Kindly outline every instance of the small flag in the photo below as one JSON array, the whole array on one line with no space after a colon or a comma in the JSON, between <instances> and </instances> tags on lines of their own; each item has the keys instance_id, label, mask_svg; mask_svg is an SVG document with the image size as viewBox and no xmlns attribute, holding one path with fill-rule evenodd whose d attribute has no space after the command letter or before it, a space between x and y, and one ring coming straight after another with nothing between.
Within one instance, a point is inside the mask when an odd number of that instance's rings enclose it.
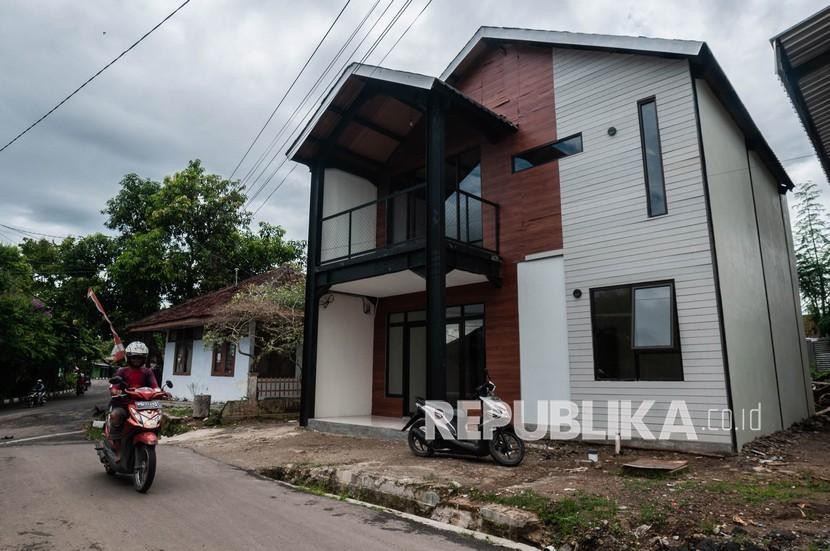
<instances>
[{"instance_id":1,"label":"small flag","mask_svg":"<svg viewBox=\"0 0 830 551\"><path fill-rule=\"evenodd\" d=\"M96 308L102 315L109 325L113 336L114 345L110 357L106 359L111 362L117 362L124 358L125 354L125 348L119 336L115 330L103 307L103 306L91 287L87 291L87 296L94 304Z\"/></svg>"}]
</instances>

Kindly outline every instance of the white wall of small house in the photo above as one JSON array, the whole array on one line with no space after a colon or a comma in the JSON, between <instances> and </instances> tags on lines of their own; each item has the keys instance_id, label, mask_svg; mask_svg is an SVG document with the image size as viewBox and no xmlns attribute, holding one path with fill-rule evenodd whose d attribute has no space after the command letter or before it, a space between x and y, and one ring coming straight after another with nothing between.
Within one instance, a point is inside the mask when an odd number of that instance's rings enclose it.
<instances>
[{"instance_id":1,"label":"white wall of small house","mask_svg":"<svg viewBox=\"0 0 830 551\"><path fill-rule=\"evenodd\" d=\"M169 379L174 385L171 393L177 398L185 398L192 401L193 395L189 385L198 385L198 392L211 395L212 402L221 402L240 399L246 397L249 366L249 357L237 352L235 362L234 376L211 376L212 362L212 347L206 346L202 340L193 340L193 352L190 375L173 375L173 368L175 361L175 342L168 341L165 348L163 377L165 381ZM248 336L240 341L239 346L248 353L250 340Z\"/></svg>"},{"instance_id":2,"label":"white wall of small house","mask_svg":"<svg viewBox=\"0 0 830 551\"><path fill-rule=\"evenodd\" d=\"M657 401L644 420L656 437L662 428L671 400L685 400L699 441L687 441L685 435L675 434L672 441L657 445L710 448L728 452L732 447L730 430L699 430L708 424L710 410L720 411L728 408L717 304L696 120L692 78L687 61L650 56L561 49L553 49L557 136L563 137L582 132L583 152L559 160L571 396L573 401L592 400L601 403L594 412L594 428L607 430L606 400L631 400L635 409L645 400ZM674 280L683 368L683 381L595 381L590 293L591 288L652 282L662 280ZM668 214L649 219L639 122L638 100L655 97L661 143ZM580 299L572 296L575 289L583 291ZM616 135L609 136L609 127L615 127Z\"/></svg>"},{"instance_id":3,"label":"white wall of small house","mask_svg":"<svg viewBox=\"0 0 830 551\"><path fill-rule=\"evenodd\" d=\"M368 314L364 312L364 300L359 297L335 293L331 293L322 298L319 312L314 416L318 418L371 415L374 324L374 311L371 305Z\"/></svg>"}]
</instances>

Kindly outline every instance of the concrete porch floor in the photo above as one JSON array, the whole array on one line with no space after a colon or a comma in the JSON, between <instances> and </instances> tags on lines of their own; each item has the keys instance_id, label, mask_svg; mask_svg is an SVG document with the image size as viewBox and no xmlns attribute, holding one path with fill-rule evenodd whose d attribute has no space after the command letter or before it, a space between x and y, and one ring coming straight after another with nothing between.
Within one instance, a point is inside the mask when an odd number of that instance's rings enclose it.
<instances>
[{"instance_id":1,"label":"concrete porch floor","mask_svg":"<svg viewBox=\"0 0 830 551\"><path fill-rule=\"evenodd\" d=\"M400 431L409 419L403 418L376 416L346 416L340 417L313 418L308 421L308 428L322 432L332 433L358 437L379 438L390 440L399 440L406 439L406 433Z\"/></svg>"}]
</instances>

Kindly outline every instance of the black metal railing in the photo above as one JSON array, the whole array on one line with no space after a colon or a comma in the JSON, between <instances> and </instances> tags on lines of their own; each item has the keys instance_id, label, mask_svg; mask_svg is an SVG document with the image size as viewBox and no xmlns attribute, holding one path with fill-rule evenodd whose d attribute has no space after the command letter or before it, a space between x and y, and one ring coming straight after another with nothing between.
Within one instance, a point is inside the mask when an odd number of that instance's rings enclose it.
<instances>
[{"instance_id":1,"label":"black metal railing","mask_svg":"<svg viewBox=\"0 0 830 551\"><path fill-rule=\"evenodd\" d=\"M452 192L445 202L445 234L447 238L484 249L495 253L499 253L499 205L468 192L461 190Z\"/></svg>"},{"instance_id":2,"label":"black metal railing","mask_svg":"<svg viewBox=\"0 0 830 551\"><path fill-rule=\"evenodd\" d=\"M386 247L424 239L426 235L426 184L419 184L376 200L361 204L341 212L322 218L321 247L321 264L355 258ZM445 202L446 234L447 238L498 253L499 247L499 205L467 192L458 190L451 193Z\"/></svg>"}]
</instances>

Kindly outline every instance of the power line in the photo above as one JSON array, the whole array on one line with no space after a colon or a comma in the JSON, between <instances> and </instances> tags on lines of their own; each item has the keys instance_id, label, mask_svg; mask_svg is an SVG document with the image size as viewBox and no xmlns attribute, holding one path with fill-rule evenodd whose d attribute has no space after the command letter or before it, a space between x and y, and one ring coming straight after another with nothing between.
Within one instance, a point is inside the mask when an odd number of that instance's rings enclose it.
<instances>
[{"instance_id":1,"label":"power line","mask_svg":"<svg viewBox=\"0 0 830 551\"><path fill-rule=\"evenodd\" d=\"M279 155L282 149L290 140L297 130L302 128L304 123L313 112L316 101L311 104L294 129L290 131L288 135L269 162L257 178L261 177L270 165ZM412 0L406 0L403 6L386 26L378 38L360 60L361 64L372 53L382 39L400 17ZM351 59L367 39L395 1L391 0L372 25L367 33L352 51L348 58ZM252 203L254 198L258 195L285 164L290 159L286 158L282 160L274 171L259 187L249 200L248 204ZM342 71L348 65L348 61L341 66L341 70L334 74L333 78L329 80L328 85L317 99L321 99L332 86ZM287 121L286 126L302 108L304 104L300 104L294 111ZM325 77L327 73L323 73L313 87L313 92ZM262 205L255 210L259 211Z\"/></svg>"},{"instance_id":2,"label":"power line","mask_svg":"<svg viewBox=\"0 0 830 551\"><path fill-rule=\"evenodd\" d=\"M20 228L15 227L0 223L0 226L13 231L27 237L30 235L38 236L47 237L58 239L65 239L69 236L61 236L36 232Z\"/></svg>"},{"instance_id":3,"label":"power line","mask_svg":"<svg viewBox=\"0 0 830 551\"><path fill-rule=\"evenodd\" d=\"M367 12L338 51L332 58L327 66L323 71L321 75L326 75L348 45L354 38L381 0L375 0L374 4ZM263 160L269 155L272 150L290 121L289 118L283 125L271 141L266 149L260 155L254 165L250 168L242 179L243 182L248 182L250 177L260 166ZM304 104L312 93L316 85L322 77L322 76L315 81L315 86L312 86L298 105L298 110ZM260 179L258 176L253 185ZM266 168L270 165L270 161Z\"/></svg>"},{"instance_id":4,"label":"power line","mask_svg":"<svg viewBox=\"0 0 830 551\"><path fill-rule=\"evenodd\" d=\"M251 150L275 115L280 107L299 79L319 49L352 0L347 0L346 2L312 52L306 60L304 64L263 125L233 170L228 179L232 179L236 172L247 157Z\"/></svg>"},{"instance_id":5,"label":"power line","mask_svg":"<svg viewBox=\"0 0 830 551\"><path fill-rule=\"evenodd\" d=\"M190 2L190 0L185 0L182 4L122 52L115 58L98 71L46 113L21 132L0 149L0 154L11 145L59 108L67 101L102 73L135 47Z\"/></svg>"},{"instance_id":6,"label":"power line","mask_svg":"<svg viewBox=\"0 0 830 551\"><path fill-rule=\"evenodd\" d=\"M412 27L431 4L433 0L428 0L427 2L421 10L416 16L409 24L404 31L386 53L380 60L376 65L381 66L391 52L396 48L398 44L406 35Z\"/></svg>"},{"instance_id":7,"label":"power line","mask_svg":"<svg viewBox=\"0 0 830 551\"><path fill-rule=\"evenodd\" d=\"M362 63L371 55L382 40L395 24L412 2L412 0L406 0L403 6L398 11L372 45L362 57L359 62ZM296 128L292 131L279 149L274 155L264 170L275 160L283 146L287 144L298 128L303 128L303 121L307 121L308 116L313 113L312 112L315 103L312 104L303 116ZM249 204L276 174L289 159L287 157L281 161L279 165L271 175L260 187L249 201ZM374 28L392 4L394 2L390 2L386 7L380 17L375 22L366 35L352 52L350 58L357 52L364 41L371 33ZM275 188L269 195L263 203L257 208L255 212L258 212L270 198L276 190ZM333 85L338 76L336 73L334 77L329 82L328 89ZM302 106L301 104L291 116L291 119ZM318 81L318 84L325 75L324 73ZM281 187L283 182L280 182L277 188ZM408 28L404 31L404 32L408 31ZM344 69L347 64L344 64ZM322 95L325 95L325 90ZM423 8L421 12L423 14ZM321 95L318 99L323 96Z\"/></svg>"},{"instance_id":8,"label":"power line","mask_svg":"<svg viewBox=\"0 0 830 551\"><path fill-rule=\"evenodd\" d=\"M267 149L263 154L257 164L261 163L274 149L280 137L309 99L347 48L379 4L381 0L376 0L364 17L343 45L331 60L326 68L320 75L301 101L291 114L275 136ZM287 143L287 139L278 147L277 151L248 187L252 189L266 173L268 169L278 156L281 149ZM353 56L375 27L395 0L390 0L386 7L367 32L349 56ZM246 206L252 204L254 200L276 173L280 170L284 163L281 163L274 173L260 185L249 198ZM290 136L293 131L289 131Z\"/></svg>"},{"instance_id":9,"label":"power line","mask_svg":"<svg viewBox=\"0 0 830 551\"><path fill-rule=\"evenodd\" d=\"M255 216L263 206L267 203L277 190L279 190L287 179L294 171L299 165L295 164L287 174L283 178L279 183L269 194L265 199L253 213L252 216Z\"/></svg>"}]
</instances>

